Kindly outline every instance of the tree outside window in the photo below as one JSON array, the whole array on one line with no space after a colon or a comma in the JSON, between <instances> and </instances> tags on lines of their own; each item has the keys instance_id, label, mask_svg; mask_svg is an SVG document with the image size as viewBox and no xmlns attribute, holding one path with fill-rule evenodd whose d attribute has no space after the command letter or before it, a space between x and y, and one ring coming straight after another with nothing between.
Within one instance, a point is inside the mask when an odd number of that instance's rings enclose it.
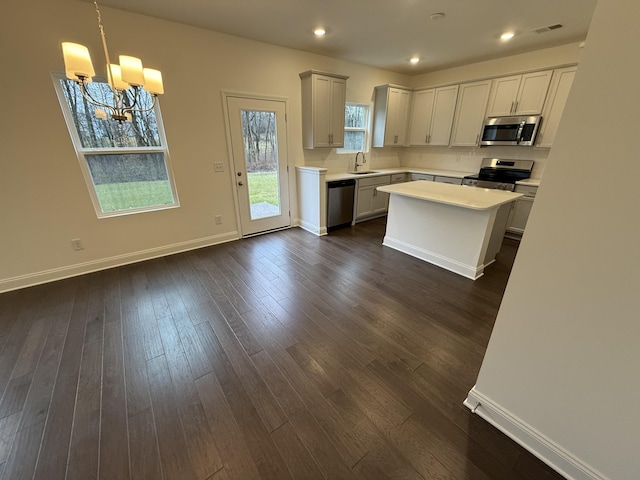
<instances>
[{"instance_id":1,"label":"tree outside window","mask_svg":"<svg viewBox=\"0 0 640 480\"><path fill-rule=\"evenodd\" d=\"M369 106L362 104L347 103L345 110L345 122L344 145L343 149L338 149L338 153L351 153L361 151L368 151L368 142Z\"/></svg>"},{"instance_id":2,"label":"tree outside window","mask_svg":"<svg viewBox=\"0 0 640 480\"><path fill-rule=\"evenodd\" d=\"M152 109L152 97L145 91L140 92L138 101L143 112L132 112L130 121L121 123L111 119L102 120L95 115L95 107L86 100L75 83L61 75L54 74L54 84L71 137L98 217L103 217L154 210L178 206L177 197L173 180L158 106ZM99 101L111 103L112 91L106 83L94 81L88 84L91 95ZM125 102L132 102L132 95L125 91Z\"/></svg>"}]
</instances>

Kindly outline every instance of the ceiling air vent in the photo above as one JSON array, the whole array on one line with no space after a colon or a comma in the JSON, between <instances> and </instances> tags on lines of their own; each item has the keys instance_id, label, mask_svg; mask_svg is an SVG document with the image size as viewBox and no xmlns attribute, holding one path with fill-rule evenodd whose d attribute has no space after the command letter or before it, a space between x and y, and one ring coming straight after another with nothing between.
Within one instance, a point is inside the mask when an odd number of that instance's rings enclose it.
<instances>
[{"instance_id":1,"label":"ceiling air vent","mask_svg":"<svg viewBox=\"0 0 640 480\"><path fill-rule=\"evenodd\" d=\"M539 34L557 29L562 28L563 24L553 24L555 25L546 26L534 29L532 31Z\"/></svg>"}]
</instances>

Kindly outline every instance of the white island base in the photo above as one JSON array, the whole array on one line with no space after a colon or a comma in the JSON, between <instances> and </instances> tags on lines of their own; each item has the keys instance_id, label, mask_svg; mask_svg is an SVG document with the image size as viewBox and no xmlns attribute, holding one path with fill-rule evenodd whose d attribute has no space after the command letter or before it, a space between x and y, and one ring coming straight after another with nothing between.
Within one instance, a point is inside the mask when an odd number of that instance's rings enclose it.
<instances>
[{"instance_id":1,"label":"white island base","mask_svg":"<svg viewBox=\"0 0 640 480\"><path fill-rule=\"evenodd\" d=\"M486 266L494 262L502 243L511 203L523 195L510 192L423 181L417 181L393 185L377 187L380 191L390 193L390 198L384 245L474 280L482 276Z\"/></svg>"}]
</instances>

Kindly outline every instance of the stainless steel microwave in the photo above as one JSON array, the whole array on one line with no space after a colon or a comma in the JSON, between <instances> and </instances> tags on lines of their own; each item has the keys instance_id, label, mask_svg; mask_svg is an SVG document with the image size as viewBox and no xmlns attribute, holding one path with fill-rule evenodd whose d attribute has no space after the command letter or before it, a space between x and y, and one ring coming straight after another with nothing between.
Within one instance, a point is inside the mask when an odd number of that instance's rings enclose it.
<instances>
[{"instance_id":1,"label":"stainless steel microwave","mask_svg":"<svg viewBox=\"0 0 640 480\"><path fill-rule=\"evenodd\" d=\"M487 118L484 123L480 142L480 146L495 146L499 145L522 146L533 146L542 120L541 115L534 115L530 116L494 117Z\"/></svg>"}]
</instances>

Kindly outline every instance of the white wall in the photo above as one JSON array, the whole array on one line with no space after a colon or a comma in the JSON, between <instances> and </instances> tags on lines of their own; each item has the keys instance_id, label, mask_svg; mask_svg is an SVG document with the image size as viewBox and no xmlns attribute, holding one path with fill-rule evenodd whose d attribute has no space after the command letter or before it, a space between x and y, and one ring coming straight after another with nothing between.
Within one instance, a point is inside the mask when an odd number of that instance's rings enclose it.
<instances>
[{"instance_id":1,"label":"white wall","mask_svg":"<svg viewBox=\"0 0 640 480\"><path fill-rule=\"evenodd\" d=\"M97 220L53 88L50 71L63 71L60 41L74 41L88 46L99 74L103 60L94 7L90 2L69 0L36 0L29 2L7 2L0 18L0 54L4 68L0 81L2 110L0 114L0 291L174 251L237 238L238 233L221 98L221 90L288 97L288 151L291 164L306 164L301 142L300 72L315 69L348 75L347 101L370 102L374 85L389 83L408 83L408 77L402 75L151 18L101 7L111 56L122 53L140 56L146 65L163 71L166 93L160 100L181 208ZM82 239L86 250L74 253L69 242L73 237ZM226 172L213 174L213 162L224 162ZM214 225L214 215L222 215L223 225ZM295 199L295 177L291 176L292 199Z\"/></svg>"},{"instance_id":2,"label":"white wall","mask_svg":"<svg viewBox=\"0 0 640 480\"><path fill-rule=\"evenodd\" d=\"M571 456L593 471L583 478L639 479L640 385L640 298L638 286L640 232L637 185L640 172L637 117L640 107L638 52L640 5L636 0L599 0L580 66L533 210L503 300L485 358L474 390Z\"/></svg>"},{"instance_id":3,"label":"white wall","mask_svg":"<svg viewBox=\"0 0 640 480\"><path fill-rule=\"evenodd\" d=\"M559 66L577 63L580 58L580 49L577 42L569 44L511 56L484 61L415 76L411 78L413 88L421 88L447 84L460 83L472 80L514 74L512 73L546 69L551 66Z\"/></svg>"}]
</instances>

